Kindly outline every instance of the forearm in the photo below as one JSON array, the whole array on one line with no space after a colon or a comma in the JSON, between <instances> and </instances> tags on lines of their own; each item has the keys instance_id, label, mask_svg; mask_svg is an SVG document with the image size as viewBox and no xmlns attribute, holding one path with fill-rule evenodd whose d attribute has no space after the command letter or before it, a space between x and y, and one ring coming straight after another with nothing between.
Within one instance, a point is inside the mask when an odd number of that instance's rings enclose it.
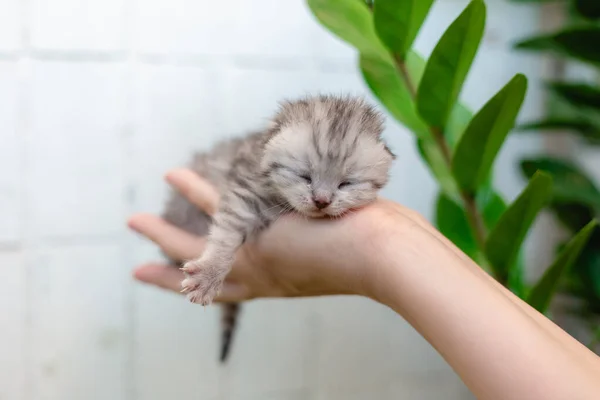
<instances>
[{"instance_id":1,"label":"forearm","mask_svg":"<svg viewBox=\"0 0 600 400\"><path fill-rule=\"evenodd\" d=\"M483 400L494 399L594 399L600 397L600 386L598 382L598 359L549 321L503 289L476 266L437 236L423 231L418 231L409 238L403 232L389 238L381 252L378 263L384 265L375 286L375 298L398 312L434 346L460 376L477 397ZM400 255L397 244L399 240L406 241Z\"/></svg>"}]
</instances>

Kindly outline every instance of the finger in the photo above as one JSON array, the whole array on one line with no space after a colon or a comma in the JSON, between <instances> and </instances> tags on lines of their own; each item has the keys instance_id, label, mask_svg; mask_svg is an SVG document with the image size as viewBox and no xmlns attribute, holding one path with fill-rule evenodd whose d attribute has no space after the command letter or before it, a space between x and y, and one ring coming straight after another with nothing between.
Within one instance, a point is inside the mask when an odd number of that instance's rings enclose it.
<instances>
[{"instance_id":1,"label":"finger","mask_svg":"<svg viewBox=\"0 0 600 400\"><path fill-rule=\"evenodd\" d=\"M155 286L181 294L181 283L185 276L179 269L171 265L159 263L149 263L138 267L132 272L135 279L141 282ZM225 281L221 292L214 301L215 303L232 302L241 302L249 299L250 293L249 289L245 285L235 282Z\"/></svg>"},{"instance_id":2,"label":"finger","mask_svg":"<svg viewBox=\"0 0 600 400\"><path fill-rule=\"evenodd\" d=\"M216 211L219 201L219 194L212 184L205 180L189 169L175 169L166 174L166 181L191 202L209 215L213 215Z\"/></svg>"},{"instance_id":3,"label":"finger","mask_svg":"<svg viewBox=\"0 0 600 400\"><path fill-rule=\"evenodd\" d=\"M157 244L165 254L176 260L188 260L196 258L201 255L204 248L205 241L203 237L195 236L172 225L157 216L149 214L136 214L129 219L128 226L135 231L145 236L149 239Z\"/></svg>"},{"instance_id":4,"label":"finger","mask_svg":"<svg viewBox=\"0 0 600 400\"><path fill-rule=\"evenodd\" d=\"M142 282L160 287L171 291L178 292L181 290L181 282L184 278L184 274L177 268L170 265L154 263L151 263L140 266L133 271L134 278Z\"/></svg>"},{"instance_id":5,"label":"finger","mask_svg":"<svg viewBox=\"0 0 600 400\"><path fill-rule=\"evenodd\" d=\"M244 301L249 300L250 296L250 291L247 286L236 282L225 281L221 292L214 300L215 303L225 303L240 302Z\"/></svg>"}]
</instances>

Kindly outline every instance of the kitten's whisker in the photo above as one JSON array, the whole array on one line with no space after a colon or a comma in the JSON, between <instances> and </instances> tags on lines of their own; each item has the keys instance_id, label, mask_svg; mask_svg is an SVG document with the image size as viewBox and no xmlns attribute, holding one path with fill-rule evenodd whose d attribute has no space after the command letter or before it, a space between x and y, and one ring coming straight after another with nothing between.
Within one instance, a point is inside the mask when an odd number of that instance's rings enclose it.
<instances>
[{"instance_id":1,"label":"kitten's whisker","mask_svg":"<svg viewBox=\"0 0 600 400\"><path fill-rule=\"evenodd\" d=\"M289 204L287 203L289 202L285 201L284 202L277 204L264 210L264 212L265 212L277 207L286 206Z\"/></svg>"},{"instance_id":2,"label":"kitten's whisker","mask_svg":"<svg viewBox=\"0 0 600 400\"><path fill-rule=\"evenodd\" d=\"M274 222L280 221L278 220L288 212L293 210L293 207L292 207L288 204L280 211L276 218Z\"/></svg>"}]
</instances>

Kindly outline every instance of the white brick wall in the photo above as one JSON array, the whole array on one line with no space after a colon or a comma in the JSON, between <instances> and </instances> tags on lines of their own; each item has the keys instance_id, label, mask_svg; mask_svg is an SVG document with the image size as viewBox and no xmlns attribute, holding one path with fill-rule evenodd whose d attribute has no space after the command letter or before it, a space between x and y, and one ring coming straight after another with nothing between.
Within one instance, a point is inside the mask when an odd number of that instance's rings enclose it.
<instances>
[{"instance_id":1,"label":"white brick wall","mask_svg":"<svg viewBox=\"0 0 600 400\"><path fill-rule=\"evenodd\" d=\"M384 307L358 298L264 301L248 304L229 365L223 369L216 364L218 336L217 310L200 311L177 296L133 283L128 273L135 264L159 256L155 248L124 229L125 216L134 211L159 212L167 191L162 176L166 169L183 164L192 149L206 148L225 135L236 135L261 123L281 98L317 91L368 93L355 67L355 53L317 25L301 0L103 0L2 0L0 18L0 281L0 399L22 400L139 399L197 398L205 400L468 399L468 392L437 353L407 324ZM517 71L535 77L540 65L533 59L509 52L510 43L536 28L537 14L534 7L518 7L499 0L489 0L489 26L485 42L465 92L466 101L478 108ZM436 188L414 149L411 136L391 120L386 134L399 157L386 195L431 216ZM497 175L503 191L512 198L522 186L514 163L522 154L538 150L539 143L533 138L512 138L502 153ZM446 26L466 4L467 0L439 0L418 41L418 48L428 53ZM523 118L538 114L541 106L539 84L533 79Z\"/></svg>"}]
</instances>

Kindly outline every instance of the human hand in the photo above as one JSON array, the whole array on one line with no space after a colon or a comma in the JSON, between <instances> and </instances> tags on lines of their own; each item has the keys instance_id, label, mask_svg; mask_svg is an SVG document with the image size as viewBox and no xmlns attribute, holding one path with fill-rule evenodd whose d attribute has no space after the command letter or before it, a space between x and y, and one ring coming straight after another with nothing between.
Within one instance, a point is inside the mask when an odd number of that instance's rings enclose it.
<instances>
[{"instance_id":1,"label":"human hand","mask_svg":"<svg viewBox=\"0 0 600 400\"><path fill-rule=\"evenodd\" d=\"M391 238L398 237L396 246L402 246L402 236L419 227L424 220L414 212L390 201L378 200L373 204L337 219L310 219L297 215L284 215L253 241L244 245L236 255L236 261L216 302L236 302L265 297L291 297L345 294L371 295L382 263L378 262L383 246L389 245ZM153 241L173 259L193 259L200 255L203 249L205 238L192 235L153 215L139 214L130 218L129 227ZM218 205L219 195L209 183L190 170L180 169L167 174L167 181L190 201L209 214L213 214ZM180 270L164 263L149 263L134 269L134 277L140 281L179 292L184 275Z\"/></svg>"}]
</instances>

